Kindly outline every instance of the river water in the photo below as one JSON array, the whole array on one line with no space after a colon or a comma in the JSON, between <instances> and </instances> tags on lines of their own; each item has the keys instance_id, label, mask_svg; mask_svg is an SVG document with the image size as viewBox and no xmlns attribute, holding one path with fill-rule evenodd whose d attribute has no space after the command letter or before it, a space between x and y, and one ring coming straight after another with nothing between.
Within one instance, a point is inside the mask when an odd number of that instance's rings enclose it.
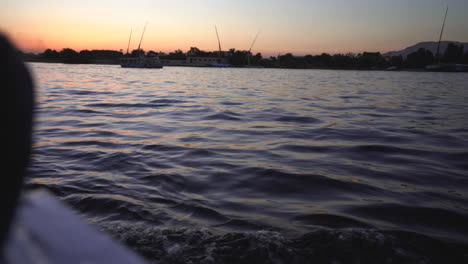
<instances>
[{"instance_id":1,"label":"river water","mask_svg":"<svg viewBox=\"0 0 468 264\"><path fill-rule=\"evenodd\" d=\"M125 69L112 65L76 65L34 63L28 64L36 80L37 103L34 149L26 186L47 188L75 209L91 223L125 243L155 263L348 263L460 262L468 260L468 110L468 74L412 72L349 71L268 69L238 69L166 67L162 69Z\"/></svg>"}]
</instances>

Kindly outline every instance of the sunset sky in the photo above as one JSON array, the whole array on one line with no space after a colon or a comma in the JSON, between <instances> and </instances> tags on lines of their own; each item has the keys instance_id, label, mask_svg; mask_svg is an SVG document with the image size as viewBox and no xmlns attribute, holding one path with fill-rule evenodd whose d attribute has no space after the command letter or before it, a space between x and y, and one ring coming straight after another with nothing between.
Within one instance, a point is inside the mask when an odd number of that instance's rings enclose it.
<instances>
[{"instance_id":1,"label":"sunset sky","mask_svg":"<svg viewBox=\"0 0 468 264\"><path fill-rule=\"evenodd\" d=\"M67 47L77 50L88 49L101 49L126 50L130 29L133 29L131 48L136 49L144 25L147 20L148 25L142 45L142 49L168 52L177 49L188 50L192 45L204 50L217 50L217 43L214 25L218 27L223 51L230 48L248 49L257 31L262 30L252 52L267 55L290 52L299 55L306 54L350 52L398 50L422 41L437 40L445 9L445 0L257 0L218 1L210 0L130 0L82 0L78 1L56 0L0 0L0 30L6 32L24 51L42 51L48 48L60 50ZM448 0L449 12L444 39L468 42L468 0Z\"/></svg>"}]
</instances>

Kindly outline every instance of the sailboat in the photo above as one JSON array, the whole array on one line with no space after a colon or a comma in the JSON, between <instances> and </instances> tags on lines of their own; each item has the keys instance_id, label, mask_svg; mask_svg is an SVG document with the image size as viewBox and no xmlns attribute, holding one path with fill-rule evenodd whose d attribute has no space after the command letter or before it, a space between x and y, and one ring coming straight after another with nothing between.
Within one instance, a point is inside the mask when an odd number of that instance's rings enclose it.
<instances>
[{"instance_id":1,"label":"sailboat","mask_svg":"<svg viewBox=\"0 0 468 264\"><path fill-rule=\"evenodd\" d=\"M159 56L145 57L145 56L141 51L141 49L140 49L144 34L146 29L147 23L146 23L143 30L138 47L137 51L139 52L138 57L125 57L121 59L120 63L121 67L126 68L163 68L163 66L161 62L160 61ZM129 48L132 34L132 30L131 29L127 50L127 56L128 54Z\"/></svg>"},{"instance_id":2,"label":"sailboat","mask_svg":"<svg viewBox=\"0 0 468 264\"><path fill-rule=\"evenodd\" d=\"M222 53L220 41L218 31L216 25L215 26L215 30L218 42L219 54L219 59L215 60L217 61L213 63L211 63L207 66L212 67L216 67L220 68L231 67L232 65L225 63L223 59L222 58Z\"/></svg>"},{"instance_id":3,"label":"sailboat","mask_svg":"<svg viewBox=\"0 0 468 264\"><path fill-rule=\"evenodd\" d=\"M445 13L445 14L440 34L437 48L436 57L438 63L436 64L427 65L425 68L426 71L451 72L468 72L468 65L461 64L445 63L440 63L440 46L446 21L447 16L449 7L447 2Z\"/></svg>"},{"instance_id":4,"label":"sailboat","mask_svg":"<svg viewBox=\"0 0 468 264\"><path fill-rule=\"evenodd\" d=\"M248 49L247 60L247 66L244 67L249 68L263 68L263 67L258 65L254 66L253 67L250 63L251 55L251 50L257 39L259 34L260 34L260 30L259 30L256 35L253 41L250 46L249 51Z\"/></svg>"}]
</instances>

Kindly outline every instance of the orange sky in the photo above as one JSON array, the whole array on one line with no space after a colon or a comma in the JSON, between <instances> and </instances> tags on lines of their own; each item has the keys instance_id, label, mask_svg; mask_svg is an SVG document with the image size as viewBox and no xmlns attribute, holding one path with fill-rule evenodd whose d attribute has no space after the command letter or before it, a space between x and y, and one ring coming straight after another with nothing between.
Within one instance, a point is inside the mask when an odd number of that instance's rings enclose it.
<instances>
[{"instance_id":1,"label":"orange sky","mask_svg":"<svg viewBox=\"0 0 468 264\"><path fill-rule=\"evenodd\" d=\"M438 0L395 0L391 1L377 0L293 0L289 1L273 0L241 0L228 2L209 0L174 0L170 1L142 0L61 1L57 0L6 0L0 11L0 20L1 30L7 32L23 50L37 52L49 48L58 50L67 47L77 50L88 49L101 49L126 50L130 29L134 29L131 48L136 49L145 21L149 22L142 46L143 49L168 52L177 49L188 50L192 45L204 50L217 50L217 42L213 25L218 25L223 51L230 48L248 49L257 31L261 29L261 33L252 51L270 55L289 52L300 55L305 54L372 51L386 51L404 48L421 41L436 40L438 36L446 2ZM451 0L448 20L444 40L468 41L468 0Z\"/></svg>"}]
</instances>

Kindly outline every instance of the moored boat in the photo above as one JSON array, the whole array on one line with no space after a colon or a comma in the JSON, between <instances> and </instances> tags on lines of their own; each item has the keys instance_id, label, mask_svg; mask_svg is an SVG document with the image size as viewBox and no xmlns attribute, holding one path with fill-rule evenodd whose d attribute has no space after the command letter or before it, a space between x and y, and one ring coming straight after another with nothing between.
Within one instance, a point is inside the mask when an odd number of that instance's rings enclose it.
<instances>
[{"instance_id":1,"label":"moored boat","mask_svg":"<svg viewBox=\"0 0 468 264\"><path fill-rule=\"evenodd\" d=\"M448 63L441 63L440 60L441 56L440 55L440 46L443 34L447 16L448 12L448 4L447 4L445 12L445 14L442 26L440 33L439 40L437 48L436 58L439 62L436 64L427 65L425 68L426 71L441 72L468 72L468 65L464 64Z\"/></svg>"},{"instance_id":2,"label":"moored boat","mask_svg":"<svg viewBox=\"0 0 468 264\"><path fill-rule=\"evenodd\" d=\"M130 57L128 58L122 58L120 63L121 67L126 68L163 68L163 64L160 62L159 57Z\"/></svg>"},{"instance_id":3,"label":"moored boat","mask_svg":"<svg viewBox=\"0 0 468 264\"><path fill-rule=\"evenodd\" d=\"M435 64L427 65L425 68L426 71L441 72L468 72L468 65L464 64L458 64L442 63L438 63L440 64Z\"/></svg>"},{"instance_id":4,"label":"moored boat","mask_svg":"<svg viewBox=\"0 0 468 264\"><path fill-rule=\"evenodd\" d=\"M128 57L129 55L129 50L131 39L132 34L132 30L130 31L130 35L127 50L126 57L122 58L120 62L121 67L126 68L163 68L163 64L161 62L158 55L154 56L145 57L144 52L140 49L144 34L146 29L147 23L145 23L145 24L140 41L138 46L137 53L139 53L139 57Z\"/></svg>"}]
</instances>

